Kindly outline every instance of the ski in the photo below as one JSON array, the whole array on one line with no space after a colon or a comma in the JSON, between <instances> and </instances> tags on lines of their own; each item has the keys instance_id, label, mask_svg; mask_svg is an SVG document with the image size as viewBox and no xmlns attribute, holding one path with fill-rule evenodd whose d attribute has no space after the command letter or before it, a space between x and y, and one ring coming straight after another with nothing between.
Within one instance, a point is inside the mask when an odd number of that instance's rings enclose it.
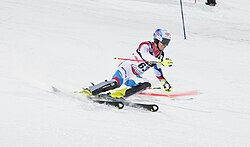
<instances>
[{"instance_id":1,"label":"ski","mask_svg":"<svg viewBox=\"0 0 250 147\"><path fill-rule=\"evenodd\" d=\"M119 101L105 100L97 99L93 99L93 97L87 97L94 102L99 104L103 104L116 107L118 109L123 109L124 105L123 103Z\"/></svg>"},{"instance_id":2,"label":"ski","mask_svg":"<svg viewBox=\"0 0 250 147\"><path fill-rule=\"evenodd\" d=\"M111 97L107 94L98 94L100 95L90 96L85 96L87 99L95 103L102 104L115 107L118 109L123 109L125 105L126 106L133 107L133 108L137 108L149 111L154 112L158 111L159 107L155 104L151 104L137 103L125 100L126 99L115 99ZM66 93L57 88L53 86L52 87L53 93L60 95L68 96L73 97L78 99L78 98L73 96L73 95ZM74 93L80 93L76 91L75 91ZM81 95L83 96L82 93Z\"/></svg>"},{"instance_id":3,"label":"ski","mask_svg":"<svg viewBox=\"0 0 250 147\"><path fill-rule=\"evenodd\" d=\"M143 109L149 111L154 112L158 111L159 107L155 104L151 104L139 103L128 101L122 98L120 99L115 99L106 94L100 94L95 97L97 97L101 99L110 100L118 102L122 102L125 106L127 106L135 108Z\"/></svg>"},{"instance_id":4,"label":"ski","mask_svg":"<svg viewBox=\"0 0 250 147\"><path fill-rule=\"evenodd\" d=\"M121 109L125 106L124 105L122 102L109 100L100 99L95 97L87 96L85 97L89 98L87 99L95 103L109 105L107 106L112 106L118 108L116 109ZM52 90L55 94L67 96L77 98L75 99L79 99L77 97L73 97L75 96L64 92L57 88L53 86L52 85ZM77 93L79 92L74 92Z\"/></svg>"},{"instance_id":5,"label":"ski","mask_svg":"<svg viewBox=\"0 0 250 147\"><path fill-rule=\"evenodd\" d=\"M148 111L154 112L158 111L159 107L155 104L149 104L139 103L129 102L127 101L123 103L125 104L125 105L130 107L144 109Z\"/></svg>"}]
</instances>

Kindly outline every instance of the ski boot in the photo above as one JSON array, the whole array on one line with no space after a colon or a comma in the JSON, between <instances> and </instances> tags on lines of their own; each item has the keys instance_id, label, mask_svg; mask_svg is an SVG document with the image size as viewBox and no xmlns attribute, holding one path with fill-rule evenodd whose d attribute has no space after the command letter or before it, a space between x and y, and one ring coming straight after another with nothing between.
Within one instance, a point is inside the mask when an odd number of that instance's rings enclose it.
<instances>
[{"instance_id":1,"label":"ski boot","mask_svg":"<svg viewBox=\"0 0 250 147\"><path fill-rule=\"evenodd\" d=\"M124 98L126 94L126 92L128 89L129 88L125 88L118 90L108 95L111 96L109 97L120 99L120 98Z\"/></svg>"},{"instance_id":2,"label":"ski boot","mask_svg":"<svg viewBox=\"0 0 250 147\"><path fill-rule=\"evenodd\" d=\"M83 90L79 92L81 94L85 96L92 96L93 95L91 91L87 88L83 88Z\"/></svg>"}]
</instances>

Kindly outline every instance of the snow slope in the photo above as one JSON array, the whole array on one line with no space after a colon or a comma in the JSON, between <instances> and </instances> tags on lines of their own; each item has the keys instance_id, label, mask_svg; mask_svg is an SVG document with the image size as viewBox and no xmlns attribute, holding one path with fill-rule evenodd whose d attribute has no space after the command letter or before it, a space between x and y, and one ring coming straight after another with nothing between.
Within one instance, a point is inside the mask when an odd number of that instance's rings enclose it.
<instances>
[{"instance_id":1,"label":"snow slope","mask_svg":"<svg viewBox=\"0 0 250 147\"><path fill-rule=\"evenodd\" d=\"M250 16L249 1L221 0L216 7L205 6L205 0L197 0L196 4L191 0L184 0L184 8L187 31L187 40L183 40L179 5L179 1L165 0L74 0L0 0L0 133L0 147L7 147L53 147L101 146L105 147L116 146L122 147L135 146L173 146L178 147L191 146L223 146L228 147L249 146L250 126L250 94L249 90L250 78L249 60L250 30ZM174 66L170 68L165 68L164 72L174 89L174 93L192 90L198 90L203 94L196 96L191 100L171 100L166 98L137 96L133 98L158 104L160 108L159 112L154 113L128 108L119 111L110 107L94 104L88 101L84 97L72 96L72 92L88 86L90 82L98 82L110 78L114 73L119 62L112 59L114 57L129 57L141 41L152 40L152 32L159 27L167 28L172 34L172 41L165 54L174 61ZM152 70L144 75L155 87L160 84L154 76ZM51 85L54 85L69 95L58 95L52 92Z\"/></svg>"}]
</instances>

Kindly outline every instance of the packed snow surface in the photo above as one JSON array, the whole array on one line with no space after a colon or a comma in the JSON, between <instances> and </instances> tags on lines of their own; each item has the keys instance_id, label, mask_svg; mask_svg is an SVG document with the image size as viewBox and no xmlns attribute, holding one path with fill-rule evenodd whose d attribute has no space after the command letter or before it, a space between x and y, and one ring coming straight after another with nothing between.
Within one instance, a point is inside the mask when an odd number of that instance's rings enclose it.
<instances>
[{"instance_id":1,"label":"packed snow surface","mask_svg":"<svg viewBox=\"0 0 250 147\"><path fill-rule=\"evenodd\" d=\"M205 6L205 0L183 0L187 39L183 39L182 25L179 1L173 0L0 0L0 147L81 147L91 146L104 147L155 147L246 147L250 145L250 77L250 36L250 2L246 0L220 0L215 7ZM174 100L162 97L150 97L138 95L130 98L130 100L157 104L161 109L154 113L127 107L121 110L104 105L95 104L89 101L84 97L72 93L90 85L90 82L97 83L111 78L120 62L112 58L117 57L129 57L142 41L152 40L153 31L158 28L165 28L171 32L172 40L169 46L165 50L165 55L174 61L173 67L164 67L164 74L173 87L173 94L193 90L197 90L201 93L197 96L182 97ZM149 80L153 86L160 86L160 82L155 77L151 69L143 76ZM61 90L62 94L53 92L52 85ZM161 90L150 90L149 92L165 93Z\"/></svg>"}]
</instances>

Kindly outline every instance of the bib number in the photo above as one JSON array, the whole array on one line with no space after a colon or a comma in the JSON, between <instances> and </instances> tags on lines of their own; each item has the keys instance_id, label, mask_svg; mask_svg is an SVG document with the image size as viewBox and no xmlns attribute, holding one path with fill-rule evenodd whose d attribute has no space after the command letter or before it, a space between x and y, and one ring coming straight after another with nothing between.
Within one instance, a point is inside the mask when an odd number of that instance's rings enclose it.
<instances>
[{"instance_id":1,"label":"bib number","mask_svg":"<svg viewBox=\"0 0 250 147\"><path fill-rule=\"evenodd\" d=\"M138 65L139 69L140 69L144 72L150 68L146 63L141 63Z\"/></svg>"}]
</instances>

